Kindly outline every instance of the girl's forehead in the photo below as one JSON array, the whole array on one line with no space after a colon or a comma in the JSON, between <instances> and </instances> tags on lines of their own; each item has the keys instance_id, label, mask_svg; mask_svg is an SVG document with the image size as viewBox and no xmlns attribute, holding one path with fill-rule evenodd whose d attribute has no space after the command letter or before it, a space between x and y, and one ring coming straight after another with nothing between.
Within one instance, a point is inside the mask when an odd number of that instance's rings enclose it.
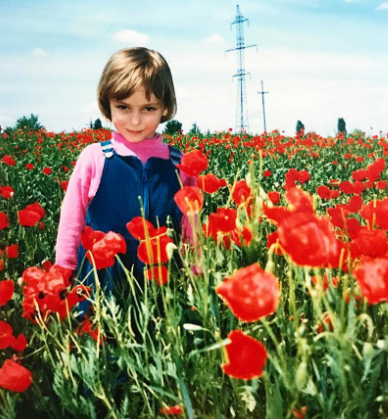
<instances>
[{"instance_id":1,"label":"girl's forehead","mask_svg":"<svg viewBox=\"0 0 388 419\"><path fill-rule=\"evenodd\" d=\"M160 103L160 102L156 96L151 91L150 93L148 97L147 97L145 88L140 87L136 88L133 94L121 100L116 99L112 99L113 101L128 102L137 102L152 103L156 103L154 104Z\"/></svg>"}]
</instances>

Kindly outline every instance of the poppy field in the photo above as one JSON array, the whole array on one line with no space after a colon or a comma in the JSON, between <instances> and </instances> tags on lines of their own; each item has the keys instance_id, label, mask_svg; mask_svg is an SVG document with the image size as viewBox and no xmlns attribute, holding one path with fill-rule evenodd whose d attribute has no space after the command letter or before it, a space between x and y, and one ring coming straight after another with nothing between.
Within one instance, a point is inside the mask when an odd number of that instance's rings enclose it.
<instances>
[{"instance_id":1,"label":"poppy field","mask_svg":"<svg viewBox=\"0 0 388 419\"><path fill-rule=\"evenodd\" d=\"M61 205L76 158L87 144L111 139L111 131L101 130L66 133L16 131L12 136L0 135L0 418L116 418L161 418L169 416L188 419L271 418L388 418L388 221L387 172L388 136L357 134L324 138L314 133L285 136L277 131L256 136L220 132L210 136L166 135L164 141L186 153L177 168L196 178L196 186L185 186L175 196L176 204L189 219L193 231L191 241L184 241L166 226L155 226L140 216L128 221L127 230L139 242L138 257L145 265L144 283L140 285L130 271L125 270L127 282L115 284L112 295L106 296L98 281L97 270L121 263L120 256L126 249L122 237L114 232L105 233L86 228L81 238L87 257L95 267L96 286L93 290L78 280L77 273L55 265L55 245ZM77 305L84 300L92 301L92 314L79 321Z\"/></svg>"}]
</instances>

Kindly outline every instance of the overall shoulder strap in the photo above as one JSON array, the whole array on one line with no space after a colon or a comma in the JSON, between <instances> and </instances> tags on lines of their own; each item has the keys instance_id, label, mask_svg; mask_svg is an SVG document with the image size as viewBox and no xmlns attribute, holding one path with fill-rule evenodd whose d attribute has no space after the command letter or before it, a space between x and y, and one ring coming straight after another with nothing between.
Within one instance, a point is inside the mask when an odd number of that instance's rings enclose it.
<instances>
[{"instance_id":1,"label":"overall shoulder strap","mask_svg":"<svg viewBox=\"0 0 388 419\"><path fill-rule=\"evenodd\" d=\"M174 165L180 164L181 162L182 154L181 156L181 151L169 145L170 155L170 159Z\"/></svg>"},{"instance_id":2,"label":"overall shoulder strap","mask_svg":"<svg viewBox=\"0 0 388 419\"><path fill-rule=\"evenodd\" d=\"M101 142L101 147L105 157L107 158L111 158L113 156L114 152L113 144L112 144L111 140L109 140L107 141Z\"/></svg>"}]
</instances>

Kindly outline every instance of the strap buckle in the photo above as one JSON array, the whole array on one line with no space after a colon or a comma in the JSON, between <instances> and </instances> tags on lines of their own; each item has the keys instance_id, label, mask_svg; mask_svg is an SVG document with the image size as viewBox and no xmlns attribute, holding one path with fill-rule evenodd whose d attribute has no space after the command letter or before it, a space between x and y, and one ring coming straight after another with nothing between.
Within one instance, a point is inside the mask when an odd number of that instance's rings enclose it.
<instances>
[{"instance_id":1,"label":"strap buckle","mask_svg":"<svg viewBox=\"0 0 388 419\"><path fill-rule=\"evenodd\" d=\"M169 146L170 154L170 159L174 165L180 164L181 162L182 154L181 156L181 151L171 146Z\"/></svg>"},{"instance_id":2,"label":"strap buckle","mask_svg":"<svg viewBox=\"0 0 388 419\"><path fill-rule=\"evenodd\" d=\"M114 149L111 140L109 140L107 141L101 142L101 147L105 157L107 158L111 158L114 154Z\"/></svg>"}]
</instances>

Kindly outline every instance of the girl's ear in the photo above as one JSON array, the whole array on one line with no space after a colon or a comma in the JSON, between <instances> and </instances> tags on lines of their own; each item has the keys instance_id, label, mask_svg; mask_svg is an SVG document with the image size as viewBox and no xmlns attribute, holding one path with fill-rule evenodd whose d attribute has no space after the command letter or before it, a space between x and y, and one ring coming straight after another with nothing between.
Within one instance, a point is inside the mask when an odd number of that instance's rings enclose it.
<instances>
[{"instance_id":1,"label":"girl's ear","mask_svg":"<svg viewBox=\"0 0 388 419\"><path fill-rule=\"evenodd\" d=\"M169 109L165 108L162 114L162 116L166 116L168 114L168 110Z\"/></svg>"}]
</instances>

